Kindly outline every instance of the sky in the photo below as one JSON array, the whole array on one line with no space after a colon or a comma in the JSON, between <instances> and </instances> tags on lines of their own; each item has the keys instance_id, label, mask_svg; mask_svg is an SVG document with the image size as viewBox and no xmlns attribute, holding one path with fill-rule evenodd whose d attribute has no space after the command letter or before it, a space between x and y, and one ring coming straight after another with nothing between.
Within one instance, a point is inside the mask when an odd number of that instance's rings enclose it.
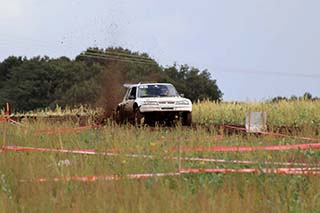
<instances>
[{"instance_id":1,"label":"sky","mask_svg":"<svg viewBox=\"0 0 320 213\"><path fill-rule=\"evenodd\" d=\"M305 91L310 93L314 96L320 96L320 25L319 0L200 0L196 1L162 0L94 0L88 1L80 0L0 0L0 62L11 55L31 57L41 55L52 57L66 56L73 58L89 47L95 47L106 48L112 46L119 46L140 52L146 52L164 67L179 64L187 64L198 68L202 70L207 69L224 94L223 99L227 101L262 101L277 96L303 95Z\"/></svg>"}]
</instances>

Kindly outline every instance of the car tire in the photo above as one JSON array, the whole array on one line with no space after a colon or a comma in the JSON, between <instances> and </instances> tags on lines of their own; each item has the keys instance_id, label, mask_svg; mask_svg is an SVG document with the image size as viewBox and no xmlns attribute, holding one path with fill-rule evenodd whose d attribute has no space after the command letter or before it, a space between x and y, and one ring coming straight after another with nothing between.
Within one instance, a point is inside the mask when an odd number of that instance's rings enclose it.
<instances>
[{"instance_id":1,"label":"car tire","mask_svg":"<svg viewBox=\"0 0 320 213\"><path fill-rule=\"evenodd\" d=\"M192 124L192 112L184 112L183 114L182 121L182 125L185 126L191 126Z\"/></svg>"},{"instance_id":2,"label":"car tire","mask_svg":"<svg viewBox=\"0 0 320 213\"><path fill-rule=\"evenodd\" d=\"M139 108L135 108L134 111L134 118L133 123L135 127L141 127L139 126L143 125L144 121L143 123L144 117L140 111Z\"/></svg>"},{"instance_id":3,"label":"car tire","mask_svg":"<svg viewBox=\"0 0 320 213\"><path fill-rule=\"evenodd\" d=\"M112 117L114 122L119 125L123 123L123 122L120 111L121 110L117 109L113 111Z\"/></svg>"}]
</instances>

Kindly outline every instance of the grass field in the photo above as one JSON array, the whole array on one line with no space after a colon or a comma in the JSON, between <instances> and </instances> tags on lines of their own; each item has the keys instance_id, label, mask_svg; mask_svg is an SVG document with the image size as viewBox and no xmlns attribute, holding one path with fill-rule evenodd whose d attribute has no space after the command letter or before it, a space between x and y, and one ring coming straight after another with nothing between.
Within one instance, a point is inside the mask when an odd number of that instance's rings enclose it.
<instances>
[{"instance_id":1,"label":"grass field","mask_svg":"<svg viewBox=\"0 0 320 213\"><path fill-rule=\"evenodd\" d=\"M267 124L270 129L280 127L294 127L320 129L320 101L297 100L295 101L282 101L274 103L270 102L234 103L230 102L225 102L217 103L208 101L204 101L193 104L193 122L199 124L204 124L208 125L212 124L219 125L225 124L244 125L247 112L260 111L267 112ZM86 117L90 120L94 116L103 114L103 110L100 108L93 108L83 107L73 108L68 107L64 109L58 107L54 110L48 109L22 113L16 113L13 115L17 118L28 116L33 117L43 118L50 117L73 117L82 116Z\"/></svg>"},{"instance_id":2,"label":"grass field","mask_svg":"<svg viewBox=\"0 0 320 213\"><path fill-rule=\"evenodd\" d=\"M270 128L283 126L292 127L315 127L319 128L320 124L320 101L296 100L298 101L282 101L275 103L270 102L236 103L217 103L206 101L194 104L193 111L193 117L195 122L209 124L217 124L219 125L224 123L228 124L245 125L246 112L261 111L267 112L267 124Z\"/></svg>"},{"instance_id":3,"label":"grass field","mask_svg":"<svg viewBox=\"0 0 320 213\"><path fill-rule=\"evenodd\" d=\"M101 176L117 174L123 177L128 174L137 173L160 173L177 172L178 166L178 150L170 151L180 143L181 147L224 145L228 146L243 145L259 146L267 145L307 143L305 141L289 138L277 138L269 136L234 135L224 136L222 140L217 140L220 133L200 127L192 129L188 128L141 128L137 129L130 126L117 126L107 125L101 128L53 134L36 134L34 130L45 129L56 129L75 126L67 121L59 124L39 121L35 122L24 121L25 128L8 125L7 132L6 145L37 147L61 149L91 149L102 152L112 149L117 149L118 156L90 155L63 153L17 152L2 152L0 156L0 210L8 212L171 212L301 212L317 212L320 208L320 191L319 176L311 175L249 174L185 174L175 177L160 177L147 179L131 180L126 178L115 181L98 180L93 182L65 181L55 182L51 180L57 177L90 176L94 175ZM309 164L313 166L320 162L320 150L291 150L281 151L227 152L182 152L180 157L197 157L230 160L251 160L254 164L237 164L229 163L181 161L181 168L254 168L261 169L265 168L288 167L276 165L276 162L288 162ZM152 159L127 157L128 153L153 155ZM305 136L320 137L315 132L300 132ZM196 105L194 117L199 118L204 115L196 115L200 112ZM37 183L38 178L48 178L47 182Z\"/></svg>"}]
</instances>

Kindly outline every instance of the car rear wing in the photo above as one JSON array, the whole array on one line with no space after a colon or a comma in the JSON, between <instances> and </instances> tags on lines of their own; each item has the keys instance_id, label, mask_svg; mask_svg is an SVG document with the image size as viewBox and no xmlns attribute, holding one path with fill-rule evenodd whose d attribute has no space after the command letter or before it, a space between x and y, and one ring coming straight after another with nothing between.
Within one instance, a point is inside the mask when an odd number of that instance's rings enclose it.
<instances>
[{"instance_id":1,"label":"car rear wing","mask_svg":"<svg viewBox=\"0 0 320 213\"><path fill-rule=\"evenodd\" d=\"M129 88L134 86L138 86L137 87L141 85L139 84L162 84L164 83L150 82L143 83L145 82L140 82L137 84L133 84L127 83L123 84L124 87Z\"/></svg>"},{"instance_id":2,"label":"car rear wing","mask_svg":"<svg viewBox=\"0 0 320 213\"><path fill-rule=\"evenodd\" d=\"M128 88L139 85L137 84L131 84L125 83L127 84L123 84L124 87Z\"/></svg>"}]
</instances>

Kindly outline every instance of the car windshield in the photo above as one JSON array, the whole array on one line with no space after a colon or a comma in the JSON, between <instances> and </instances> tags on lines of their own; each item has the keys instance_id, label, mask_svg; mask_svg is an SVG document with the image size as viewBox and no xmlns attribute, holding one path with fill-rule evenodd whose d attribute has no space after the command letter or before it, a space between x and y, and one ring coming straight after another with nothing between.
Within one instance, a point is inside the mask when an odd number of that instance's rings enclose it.
<instances>
[{"instance_id":1,"label":"car windshield","mask_svg":"<svg viewBox=\"0 0 320 213\"><path fill-rule=\"evenodd\" d=\"M160 84L161 85L154 84L151 85L141 85L140 84L138 93L139 97L170 97L179 96L178 93L174 87L175 86L169 85L171 84L166 85Z\"/></svg>"}]
</instances>

